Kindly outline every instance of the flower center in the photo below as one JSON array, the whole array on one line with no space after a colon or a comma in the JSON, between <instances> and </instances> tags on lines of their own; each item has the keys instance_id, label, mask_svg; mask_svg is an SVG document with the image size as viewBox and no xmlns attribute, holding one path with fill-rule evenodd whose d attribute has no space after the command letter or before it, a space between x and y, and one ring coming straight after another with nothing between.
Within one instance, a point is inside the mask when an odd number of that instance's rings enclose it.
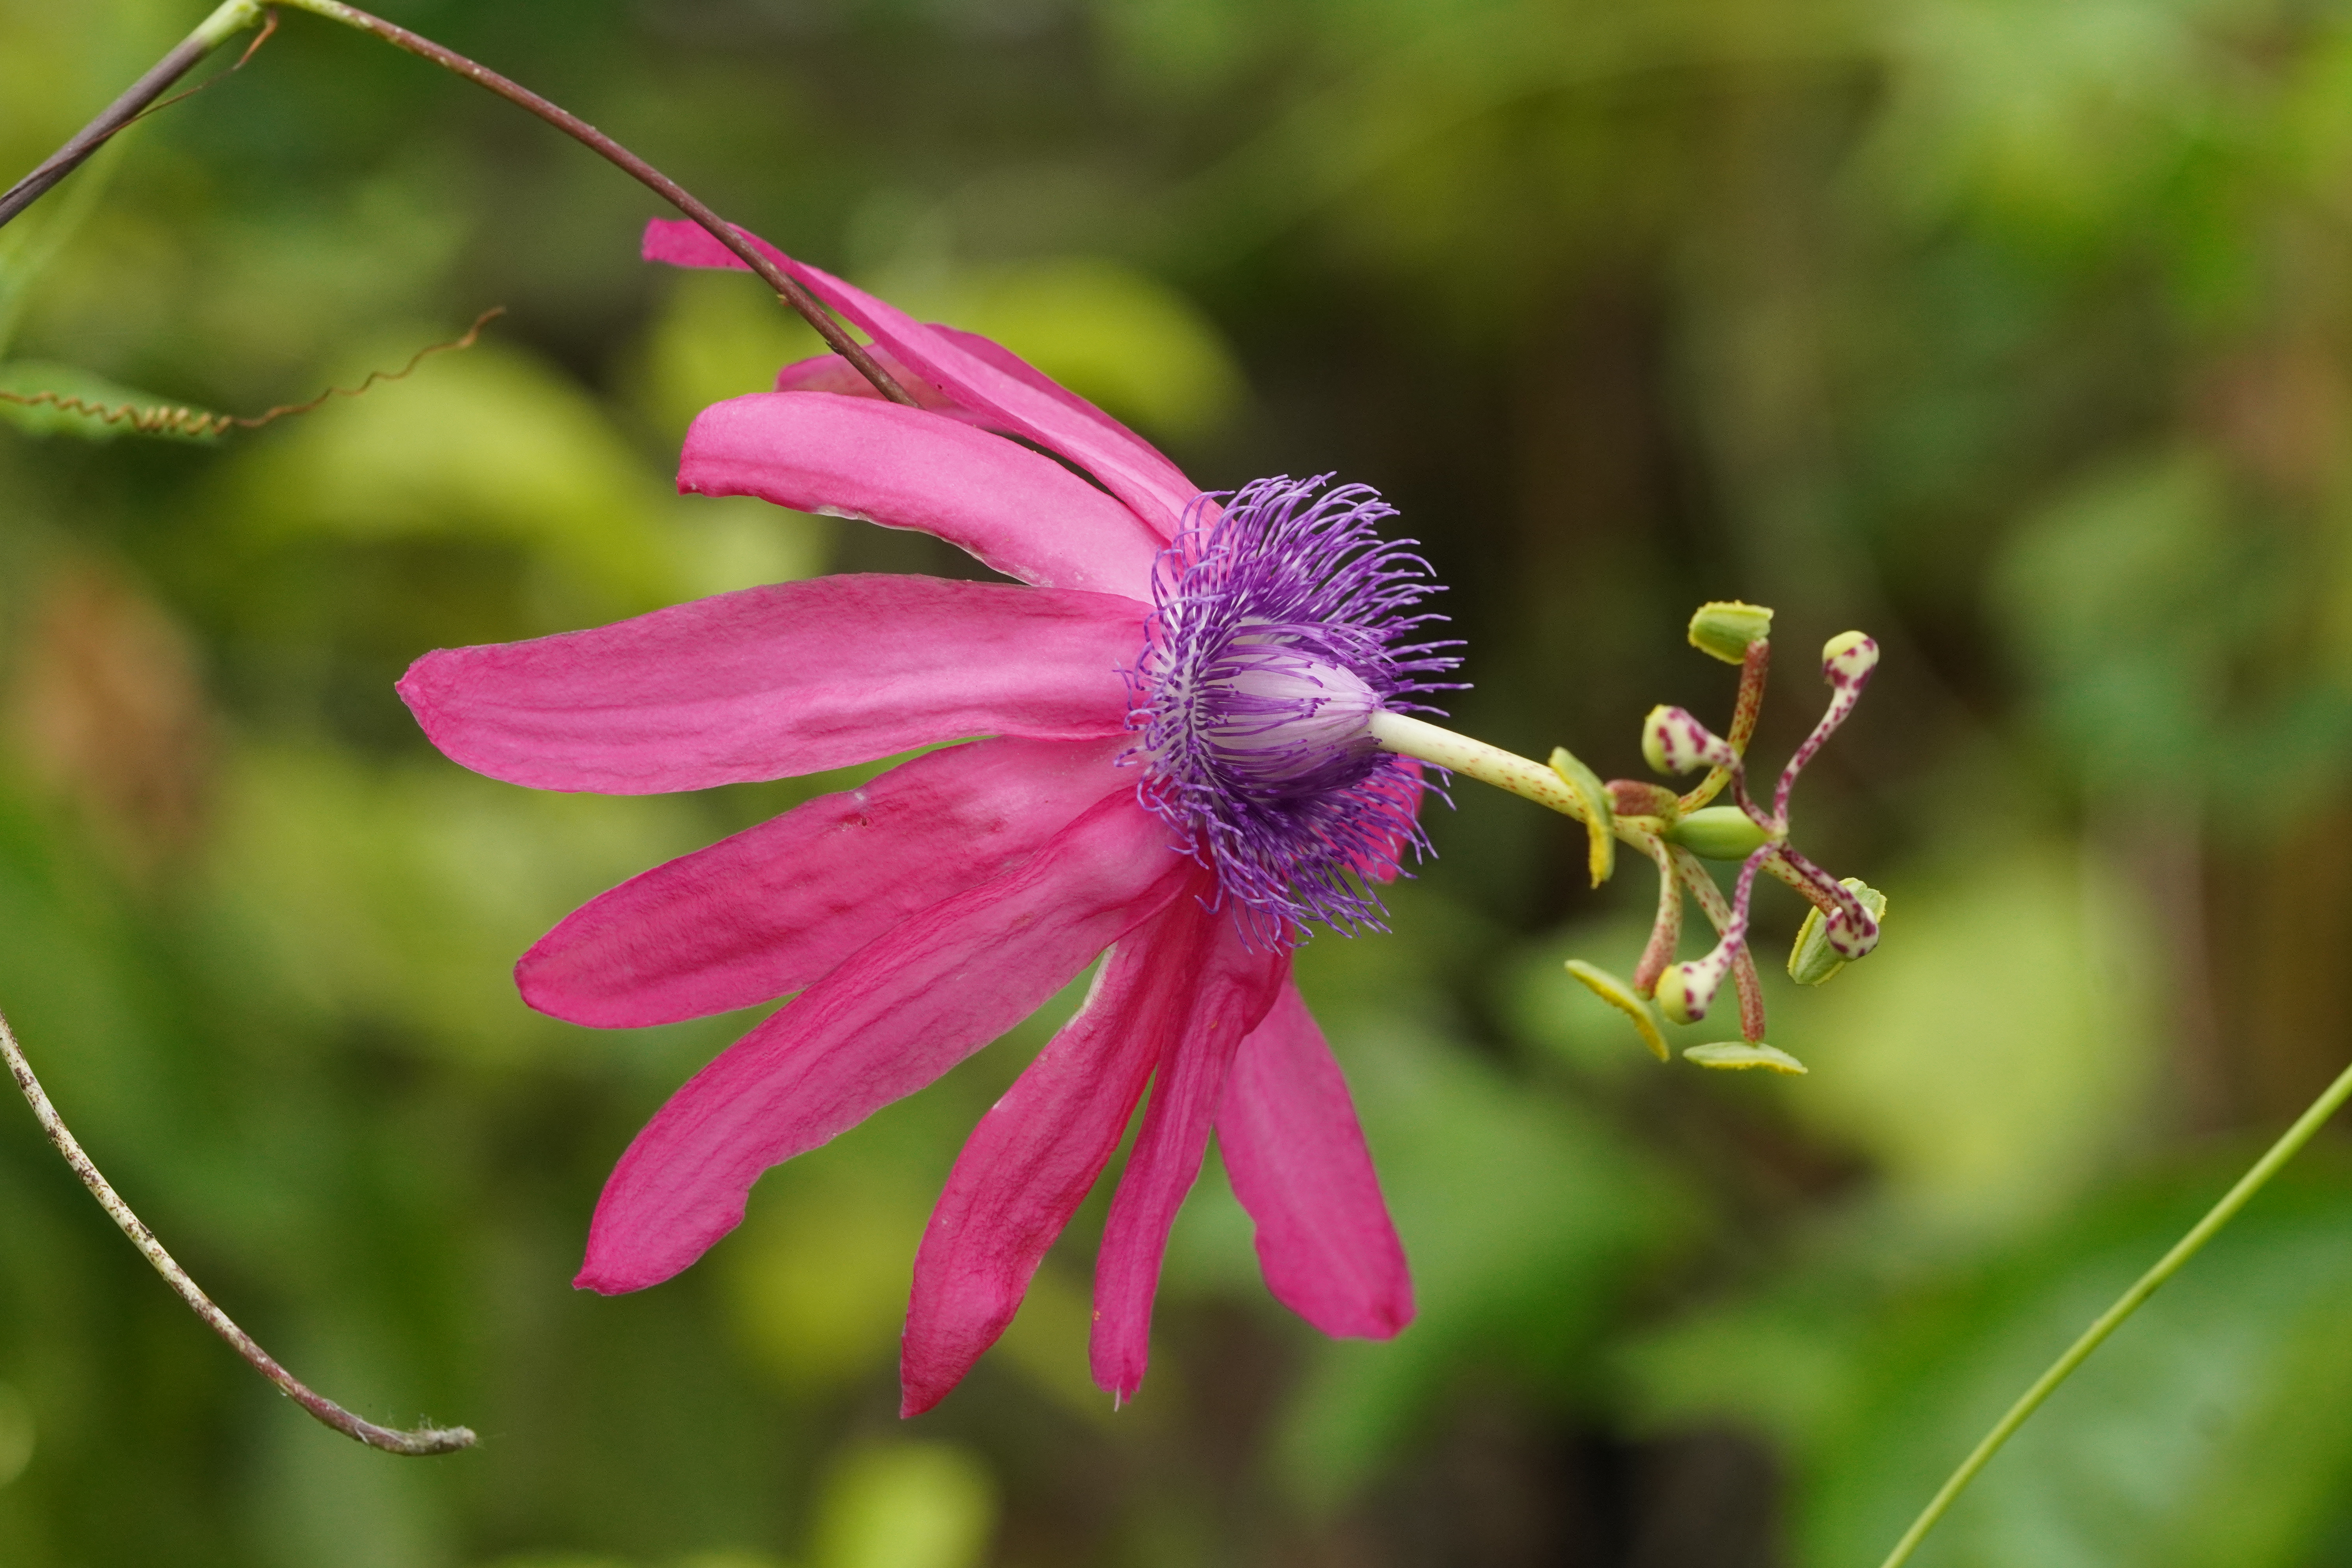
<instances>
[{"instance_id":1,"label":"flower center","mask_svg":"<svg viewBox=\"0 0 2352 1568\"><path fill-rule=\"evenodd\" d=\"M1366 723L1383 704L1373 686L1353 669L1286 639L1283 629L1264 626L1237 633L1190 692L1193 704L1192 730L1230 772L1234 786L1272 800L1330 786L1333 773L1359 773L1360 762L1371 750Z\"/></svg>"},{"instance_id":2,"label":"flower center","mask_svg":"<svg viewBox=\"0 0 2352 1568\"><path fill-rule=\"evenodd\" d=\"M1253 936L1294 941L1298 924L1378 925L1383 910L1364 882L1393 876L1404 849L1426 850L1417 822L1419 775L1373 744L1367 727L1373 714L1436 687L1417 678L1453 668L1438 642L1399 646L1408 632L1438 617L1409 612L1437 587L1405 544L1382 542L1373 525L1393 512L1368 488L1276 478L1194 502L1193 524L1160 556L1145 647L1130 671L1130 728L1139 731L1140 798L1181 832L1194 853L1217 871L1221 894L1241 904Z\"/></svg>"}]
</instances>

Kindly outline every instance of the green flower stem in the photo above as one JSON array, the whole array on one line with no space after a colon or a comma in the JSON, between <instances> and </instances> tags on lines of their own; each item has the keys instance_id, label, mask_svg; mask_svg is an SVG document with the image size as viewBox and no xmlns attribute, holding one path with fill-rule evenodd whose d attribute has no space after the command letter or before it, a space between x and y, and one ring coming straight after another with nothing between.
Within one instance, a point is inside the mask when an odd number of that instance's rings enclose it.
<instances>
[{"instance_id":1,"label":"green flower stem","mask_svg":"<svg viewBox=\"0 0 2352 1568\"><path fill-rule=\"evenodd\" d=\"M437 1456L470 1447L477 1439L470 1429L426 1426L409 1432L387 1428L367 1421L309 1388L271 1357L200 1289L100 1172L54 1108L23 1053L4 1016L0 1017L0 1055L47 1138L83 1184L175 1293L245 1361L320 1423L380 1450L404 1456Z\"/></svg>"},{"instance_id":2,"label":"green flower stem","mask_svg":"<svg viewBox=\"0 0 2352 1568\"><path fill-rule=\"evenodd\" d=\"M1507 791L1582 822L1584 813L1561 778L1549 766L1410 716L1384 710L1373 715L1368 727L1373 739L1385 751L1414 757Z\"/></svg>"},{"instance_id":3,"label":"green flower stem","mask_svg":"<svg viewBox=\"0 0 2352 1568\"><path fill-rule=\"evenodd\" d=\"M2352 1096L2352 1068L2347 1068L2199 1223L2111 1307L2016 1402L1948 1479L1885 1560L1882 1568L1900 1568L1980 1470L2028 1418L2124 1321L2219 1233Z\"/></svg>"},{"instance_id":4,"label":"green flower stem","mask_svg":"<svg viewBox=\"0 0 2352 1568\"><path fill-rule=\"evenodd\" d=\"M199 26L62 148L0 196L0 225L5 224L83 163L103 144L136 119L192 68L227 38L259 21L263 8L257 0L226 0Z\"/></svg>"}]
</instances>

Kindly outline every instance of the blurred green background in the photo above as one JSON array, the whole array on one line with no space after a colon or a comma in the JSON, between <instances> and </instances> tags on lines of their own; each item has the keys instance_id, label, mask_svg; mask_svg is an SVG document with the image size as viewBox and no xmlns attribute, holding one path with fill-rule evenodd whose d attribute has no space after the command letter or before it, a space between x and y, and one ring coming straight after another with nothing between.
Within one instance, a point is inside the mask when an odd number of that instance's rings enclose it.
<instances>
[{"instance_id":1,"label":"blurred green background","mask_svg":"<svg viewBox=\"0 0 2352 1568\"><path fill-rule=\"evenodd\" d=\"M1592 894L1574 825L1481 790L1433 815L1442 858L1396 891L1393 935L1313 942L1299 968L1352 1080L1420 1284L1422 1318L1393 1345L1327 1344L1268 1300L1214 1162L1178 1229L1142 1399L1117 1415L1084 1375L1095 1201L1002 1344L935 1415L896 1420L895 1338L923 1217L967 1128L1046 1036L1048 1017L759 1188L747 1226L678 1281L618 1300L568 1289L599 1184L636 1126L746 1019L602 1035L530 1015L509 984L513 956L583 898L841 780L629 800L532 795L462 773L422 742L391 683L425 648L564 630L721 589L835 570L956 570L929 541L669 491L669 465L696 407L761 386L812 340L748 279L640 267L641 190L516 110L357 35L296 15L243 72L143 125L0 237L0 387L116 388L245 414L393 365L503 302L484 346L255 436L149 441L0 405L0 999L91 1152L213 1292L302 1375L375 1417L469 1422L480 1449L436 1462L385 1459L313 1426L242 1368L150 1276L18 1113L0 1106L0 1562L11 1568L978 1568L1588 1564L1868 1568L1991 1416L2346 1059L2352 766L2352 5L2308 0L384 0L383 7L604 124L740 221L923 312L995 334L1160 441L1205 485L1328 469L1382 489L1429 549L1470 652L1463 728L1633 777L1651 703L1722 712L1732 675L1682 645L1693 605L1735 595L1777 605L1782 668L1758 752L1777 761L1817 713L1810 650L1852 625L1885 645L1880 680L1798 796L1803 842L1893 899L1886 945L1820 993L1768 975L1775 1042L1812 1066L1802 1080L1660 1068L1560 960L1630 968L1653 895L1638 868ZM2051 1405L1916 1559L1927 1568L2347 1568L2352 1551L2352 1167L2326 1140ZM0 180L32 166L199 19L205 0L0 0ZM1796 901L1765 892L1764 948L1790 937Z\"/></svg>"}]
</instances>

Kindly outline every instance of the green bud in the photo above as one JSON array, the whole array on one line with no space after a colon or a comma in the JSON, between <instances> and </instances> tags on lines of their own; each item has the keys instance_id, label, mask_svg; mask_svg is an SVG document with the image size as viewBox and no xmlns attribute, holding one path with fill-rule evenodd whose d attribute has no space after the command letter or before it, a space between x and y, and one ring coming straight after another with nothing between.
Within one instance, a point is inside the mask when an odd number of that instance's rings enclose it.
<instances>
[{"instance_id":1,"label":"green bud","mask_svg":"<svg viewBox=\"0 0 2352 1568\"><path fill-rule=\"evenodd\" d=\"M1684 965L1670 963L1660 976L1654 990L1654 995L1658 1010L1670 1021L1678 1025L1686 1025L1694 1021L1689 1012Z\"/></svg>"},{"instance_id":2,"label":"green bud","mask_svg":"<svg viewBox=\"0 0 2352 1568\"><path fill-rule=\"evenodd\" d=\"M1734 1070L1761 1068L1784 1074L1803 1075L1809 1071L1798 1059L1761 1041L1756 1042L1727 1042L1688 1047L1684 1053L1686 1059L1705 1068Z\"/></svg>"},{"instance_id":3,"label":"green bud","mask_svg":"<svg viewBox=\"0 0 2352 1568\"><path fill-rule=\"evenodd\" d=\"M1687 634L1690 644L1712 657L1733 665L1743 665L1749 646L1769 637L1773 613L1771 609L1735 601L1703 604L1690 621Z\"/></svg>"},{"instance_id":4,"label":"green bud","mask_svg":"<svg viewBox=\"0 0 2352 1568\"><path fill-rule=\"evenodd\" d=\"M1822 648L1823 677L1833 686L1843 687L1857 683L1874 669L1879 659L1879 649L1874 638L1857 630L1844 633L1830 639Z\"/></svg>"},{"instance_id":5,"label":"green bud","mask_svg":"<svg viewBox=\"0 0 2352 1568\"><path fill-rule=\"evenodd\" d=\"M1653 709L1644 720L1642 740L1643 755L1657 772L1677 775L1705 767L1732 765L1739 760L1737 752L1681 707L1662 704Z\"/></svg>"},{"instance_id":6,"label":"green bud","mask_svg":"<svg viewBox=\"0 0 2352 1568\"><path fill-rule=\"evenodd\" d=\"M1765 834L1744 811L1735 805L1704 807L1672 823L1663 837L1705 858L1730 861L1743 860L1765 842Z\"/></svg>"},{"instance_id":7,"label":"green bud","mask_svg":"<svg viewBox=\"0 0 2352 1568\"><path fill-rule=\"evenodd\" d=\"M1811 908L1799 931L1789 962L1788 972L1796 984L1817 986L1830 979L1848 963L1831 944L1825 921L1820 908ZM1841 885L1852 893L1874 919L1883 923L1887 902L1886 896L1855 878L1843 879Z\"/></svg>"}]
</instances>

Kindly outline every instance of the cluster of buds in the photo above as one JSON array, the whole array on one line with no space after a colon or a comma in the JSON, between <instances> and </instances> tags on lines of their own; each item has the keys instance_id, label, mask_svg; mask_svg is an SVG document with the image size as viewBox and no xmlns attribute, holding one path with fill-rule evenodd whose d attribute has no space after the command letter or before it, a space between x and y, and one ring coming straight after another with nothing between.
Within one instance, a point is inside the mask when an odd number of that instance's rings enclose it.
<instances>
[{"instance_id":1,"label":"cluster of buds","mask_svg":"<svg viewBox=\"0 0 2352 1568\"><path fill-rule=\"evenodd\" d=\"M1765 1011L1758 973L1748 940L1752 893L1759 871L1795 888L1812 905L1791 951L1788 972L1799 984L1819 984L1877 944L1885 897L1855 879L1836 879L1790 845L1789 802L1798 776L1853 709L1878 660L1877 645L1863 632L1846 632L1824 646L1822 670L1832 692L1827 710L1780 773L1768 807L1750 792L1743 758L1761 710L1769 661L1770 610L1735 602L1704 605L1690 622L1690 643L1742 671L1729 734L1718 736L1683 708L1660 705L1644 721L1643 756L1657 772L1673 776L1707 769L1698 786L1681 795L1657 784L1626 780L1602 781L1563 748L1549 762L1591 836L1590 867L1595 887L1611 875L1619 841L1637 849L1657 867L1662 889L1652 934L1629 983L1580 959L1568 962L1569 973L1631 1017L1644 1042L1662 1061L1669 1055L1659 1018L1687 1025L1709 1016L1727 979L1737 994L1740 1039L1687 1048L1685 1057L1705 1067L1804 1072L1800 1061L1765 1042ZM1676 962L1685 892L1696 900L1717 935L1715 946L1700 959ZM1727 902L1702 861L1739 861L1734 894ZM1728 786L1735 805L1710 804Z\"/></svg>"}]
</instances>

